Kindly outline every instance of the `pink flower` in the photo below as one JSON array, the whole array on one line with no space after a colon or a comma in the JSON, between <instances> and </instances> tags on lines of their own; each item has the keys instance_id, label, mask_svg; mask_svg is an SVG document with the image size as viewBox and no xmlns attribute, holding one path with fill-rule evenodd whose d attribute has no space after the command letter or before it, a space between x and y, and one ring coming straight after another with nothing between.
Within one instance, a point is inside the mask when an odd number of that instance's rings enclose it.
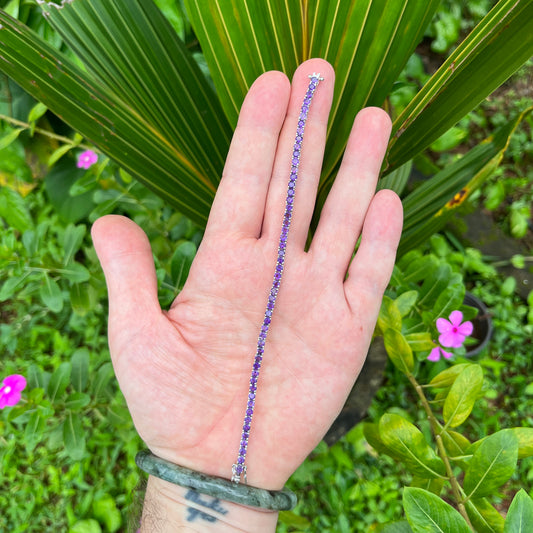
<instances>
[{"instance_id":1,"label":"pink flower","mask_svg":"<svg viewBox=\"0 0 533 533\"><path fill-rule=\"evenodd\" d=\"M435 362L439 360L442 354L443 357L447 359L451 358L453 354L449 352L447 352L441 347L437 345L431 351L427 359L433 362Z\"/></svg>"},{"instance_id":2,"label":"pink flower","mask_svg":"<svg viewBox=\"0 0 533 533\"><path fill-rule=\"evenodd\" d=\"M23 375L14 374L6 377L3 382L2 387L0 387L0 408L3 408L7 406L14 406L21 400L21 392L26 386L26 380Z\"/></svg>"},{"instance_id":3,"label":"pink flower","mask_svg":"<svg viewBox=\"0 0 533 533\"><path fill-rule=\"evenodd\" d=\"M442 346L447 347L457 348L462 346L466 337L470 335L473 330L473 326L472 322L468 321L461 323L463 316L462 312L455 310L449 316L449 321L443 318L438 318L436 322L437 329L441 334L439 337L439 341Z\"/></svg>"},{"instance_id":4,"label":"pink flower","mask_svg":"<svg viewBox=\"0 0 533 533\"><path fill-rule=\"evenodd\" d=\"M98 159L98 155L94 151L88 150L82 153L78 156L77 167L80 168L89 169L92 165L96 163Z\"/></svg>"}]
</instances>

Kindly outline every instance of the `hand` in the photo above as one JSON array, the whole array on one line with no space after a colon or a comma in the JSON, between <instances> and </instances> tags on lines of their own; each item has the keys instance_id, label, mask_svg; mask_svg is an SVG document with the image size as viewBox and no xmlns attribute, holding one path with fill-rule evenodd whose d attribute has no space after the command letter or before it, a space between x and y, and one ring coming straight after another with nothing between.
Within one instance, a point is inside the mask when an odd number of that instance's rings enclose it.
<instances>
[{"instance_id":1,"label":"hand","mask_svg":"<svg viewBox=\"0 0 533 533\"><path fill-rule=\"evenodd\" d=\"M323 77L312 102L306 126L284 274L265 349L247 455L249 485L278 490L321 439L341 409L365 359L382 298L392 270L402 222L401 202L393 192L384 190L375 195L375 186L390 133L390 120L384 111L370 107L357 115L341 166L308 251L305 247L319 179L334 82L332 67L322 60L309 60L297 69L291 86L284 75L275 71L264 74L252 86L244 102L205 233L186 284L168 311L162 311L158 303L156 276L149 242L140 228L126 218L107 215L93 225L93 241L106 276L110 300L109 341L114 368L138 432L154 454L175 463L209 474L229 478L237 455L255 349L273 277L299 109L312 72L320 72ZM360 234L362 239L354 261L352 255Z\"/></svg>"}]
</instances>

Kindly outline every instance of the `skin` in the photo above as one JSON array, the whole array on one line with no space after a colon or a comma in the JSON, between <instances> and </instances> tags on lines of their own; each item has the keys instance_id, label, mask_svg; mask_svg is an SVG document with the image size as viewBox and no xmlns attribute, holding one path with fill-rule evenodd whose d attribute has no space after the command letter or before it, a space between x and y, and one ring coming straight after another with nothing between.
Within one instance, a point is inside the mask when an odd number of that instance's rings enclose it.
<instances>
[{"instance_id":1,"label":"skin","mask_svg":"<svg viewBox=\"0 0 533 533\"><path fill-rule=\"evenodd\" d=\"M203 240L186 284L167 312L158 305L155 269L148 239L140 228L127 218L110 215L97 220L92 229L94 244L106 277L110 301L109 340L114 369L138 432L155 455L200 472L229 478L238 452L252 362L274 271L298 112L312 72L320 72L324 78L315 94L306 126L284 274L265 349L247 457L249 485L279 490L307 455L314 449L338 414L363 365L385 289L391 275L402 224L401 200L390 190L374 191L391 130L390 117L382 110L370 107L357 114L339 173L328 198L309 249L305 249L319 179L334 84L333 68L323 60L313 59L300 65L291 82L280 72L268 72L257 79L245 99ZM276 513L263 513L227 504L224 526L245 510L246 526L235 522L231 527L248 531L274 531ZM151 478L148 493L166 502L172 519L179 520L170 509L185 505L181 489ZM352 256L359 235L362 240L353 262ZM253 528L255 514L261 521Z\"/></svg>"}]
</instances>

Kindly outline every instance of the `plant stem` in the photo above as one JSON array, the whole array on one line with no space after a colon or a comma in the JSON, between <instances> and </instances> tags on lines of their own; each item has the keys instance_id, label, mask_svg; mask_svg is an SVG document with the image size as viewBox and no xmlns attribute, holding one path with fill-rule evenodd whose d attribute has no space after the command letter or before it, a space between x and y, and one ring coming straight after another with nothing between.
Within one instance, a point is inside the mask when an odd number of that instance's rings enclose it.
<instances>
[{"instance_id":1,"label":"plant stem","mask_svg":"<svg viewBox=\"0 0 533 533\"><path fill-rule=\"evenodd\" d=\"M77 144L70 138L56 134L47 130L38 127L34 127L33 131L46 136L50 138L61 142L65 144L73 145L78 146L82 148L94 150L94 147L81 143ZM3 120L14 126L15 126L27 129L31 129L32 125L28 123L24 122L2 114L0 114L0 120Z\"/></svg>"},{"instance_id":2,"label":"plant stem","mask_svg":"<svg viewBox=\"0 0 533 533\"><path fill-rule=\"evenodd\" d=\"M437 444L438 453L444 463L446 471L458 509L472 531L475 531L471 523L463 503L464 499L462 490L454 474L441 437L442 428L435 416L421 386L413 375L408 372L407 376L418 395L422 405L428 417L429 422Z\"/></svg>"}]
</instances>

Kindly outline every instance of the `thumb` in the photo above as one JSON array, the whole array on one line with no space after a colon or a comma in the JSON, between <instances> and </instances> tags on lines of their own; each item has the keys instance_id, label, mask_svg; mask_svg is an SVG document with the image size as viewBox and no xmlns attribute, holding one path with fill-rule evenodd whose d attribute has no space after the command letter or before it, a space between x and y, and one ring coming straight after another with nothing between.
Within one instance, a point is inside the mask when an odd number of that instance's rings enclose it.
<instances>
[{"instance_id":1,"label":"thumb","mask_svg":"<svg viewBox=\"0 0 533 533\"><path fill-rule=\"evenodd\" d=\"M99 219L93 224L91 232L95 249L104 272L109 296L109 326L110 332L117 336L128 332L128 326L134 326L137 330L142 328L143 324L153 319L154 313L159 314L161 310L157 295L157 280L151 248L147 236L140 227L128 218L115 215L109 215Z\"/></svg>"}]
</instances>

